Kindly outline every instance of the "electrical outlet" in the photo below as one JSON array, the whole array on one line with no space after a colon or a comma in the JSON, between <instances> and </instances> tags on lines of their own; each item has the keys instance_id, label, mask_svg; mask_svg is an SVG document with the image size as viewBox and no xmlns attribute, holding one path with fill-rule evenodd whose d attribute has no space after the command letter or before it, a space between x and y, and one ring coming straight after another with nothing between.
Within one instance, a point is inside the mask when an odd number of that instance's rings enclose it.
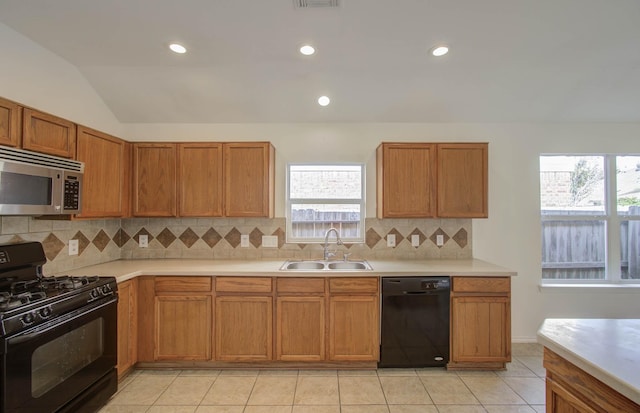
<instances>
[{"instance_id":1,"label":"electrical outlet","mask_svg":"<svg viewBox=\"0 0 640 413\"><path fill-rule=\"evenodd\" d=\"M144 234L140 234L142 235L139 235L139 247L142 248L147 248L148 246L148 235Z\"/></svg>"},{"instance_id":2,"label":"electrical outlet","mask_svg":"<svg viewBox=\"0 0 640 413\"><path fill-rule=\"evenodd\" d=\"M78 240L69 240L69 252L68 250L69 255L78 255L79 251L79 244Z\"/></svg>"},{"instance_id":3,"label":"electrical outlet","mask_svg":"<svg viewBox=\"0 0 640 413\"><path fill-rule=\"evenodd\" d=\"M248 235L244 234L246 235L241 235L241 242L240 246L244 248L248 248L250 243L249 242L249 235Z\"/></svg>"},{"instance_id":4,"label":"electrical outlet","mask_svg":"<svg viewBox=\"0 0 640 413\"><path fill-rule=\"evenodd\" d=\"M412 235L411 236L411 243L412 247L419 247L420 238L418 234L414 234Z\"/></svg>"},{"instance_id":5,"label":"electrical outlet","mask_svg":"<svg viewBox=\"0 0 640 413\"><path fill-rule=\"evenodd\" d=\"M444 236L442 235L437 235L436 238L436 245L440 247L441 246L443 246L444 242Z\"/></svg>"},{"instance_id":6,"label":"electrical outlet","mask_svg":"<svg viewBox=\"0 0 640 413\"><path fill-rule=\"evenodd\" d=\"M276 236L269 236L263 235L262 238L262 247L269 248L277 248L278 244L278 237Z\"/></svg>"},{"instance_id":7,"label":"electrical outlet","mask_svg":"<svg viewBox=\"0 0 640 413\"><path fill-rule=\"evenodd\" d=\"M387 237L387 247L395 247L396 245L396 239L395 234L388 234Z\"/></svg>"}]
</instances>

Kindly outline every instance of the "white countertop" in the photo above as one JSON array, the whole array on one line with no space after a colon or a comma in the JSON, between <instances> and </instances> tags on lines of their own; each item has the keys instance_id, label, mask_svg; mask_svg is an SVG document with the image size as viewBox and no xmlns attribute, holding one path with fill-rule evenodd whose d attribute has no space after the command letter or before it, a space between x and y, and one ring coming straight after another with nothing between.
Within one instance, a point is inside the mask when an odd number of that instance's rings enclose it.
<instances>
[{"instance_id":1,"label":"white countertop","mask_svg":"<svg viewBox=\"0 0 640 413\"><path fill-rule=\"evenodd\" d=\"M546 347L636 403L640 404L640 319L546 319L538 331L538 341Z\"/></svg>"},{"instance_id":2,"label":"white countertop","mask_svg":"<svg viewBox=\"0 0 640 413\"><path fill-rule=\"evenodd\" d=\"M475 259L463 260L405 260L389 261L367 260L372 267L373 271L339 271L335 270L309 271L283 271L279 270L285 260L200 260L178 259L145 259L143 260L119 260L63 272L69 275L88 275L115 276L119 282L142 275L222 276L226 275L241 276L269 276L292 277L325 276L412 276L447 275L470 276L515 276L516 272L484 261Z\"/></svg>"}]
</instances>

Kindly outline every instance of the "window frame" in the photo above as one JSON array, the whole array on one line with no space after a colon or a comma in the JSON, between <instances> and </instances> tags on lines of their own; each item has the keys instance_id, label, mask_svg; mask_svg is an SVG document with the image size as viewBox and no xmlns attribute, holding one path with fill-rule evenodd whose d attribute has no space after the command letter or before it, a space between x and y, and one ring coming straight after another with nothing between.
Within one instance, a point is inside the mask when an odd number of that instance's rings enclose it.
<instances>
[{"instance_id":1,"label":"window frame","mask_svg":"<svg viewBox=\"0 0 640 413\"><path fill-rule=\"evenodd\" d=\"M541 153L537 159L547 156L570 156L574 157L587 156L603 156L604 190L604 214L544 215L541 204L539 201L540 215L540 230L544 222L573 221L604 221L605 229L605 266L603 279L551 279L543 278L543 263L541 260L541 286L566 285L578 286L583 285L636 285L640 284L640 279L623 279L621 268L621 225L623 221L640 221L640 216L619 215L617 205L617 175L616 158L627 156L640 156L640 154L630 153ZM540 183L538 187L539 195L542 188ZM541 172L539 167L539 179ZM540 245L542 246L542 239Z\"/></svg>"},{"instance_id":2,"label":"window frame","mask_svg":"<svg viewBox=\"0 0 640 413\"><path fill-rule=\"evenodd\" d=\"M324 242L324 237L312 238L293 237L293 230L291 212L291 206L295 204L348 204L360 206L360 218L359 223L360 233L358 237L346 237L341 235L342 241L346 243L365 243L366 190L366 167L365 163L353 162L332 162L328 163L316 162L311 163L303 162L290 162L286 164L285 207L286 243L320 244ZM361 183L361 195L359 199L327 198L317 199L319 198L305 198L303 199L290 197L290 172L292 166L358 166L360 169Z\"/></svg>"}]
</instances>

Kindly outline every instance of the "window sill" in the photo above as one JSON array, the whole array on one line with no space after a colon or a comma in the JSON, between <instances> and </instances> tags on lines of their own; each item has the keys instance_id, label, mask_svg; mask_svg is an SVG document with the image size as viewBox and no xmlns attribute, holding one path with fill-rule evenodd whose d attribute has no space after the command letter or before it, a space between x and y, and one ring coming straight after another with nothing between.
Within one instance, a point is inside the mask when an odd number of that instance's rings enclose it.
<instances>
[{"instance_id":1,"label":"window sill","mask_svg":"<svg viewBox=\"0 0 640 413\"><path fill-rule=\"evenodd\" d=\"M596 292L619 293L631 293L635 294L640 293L640 284L636 283L625 284L619 283L614 284L540 284L538 287L540 292L557 293L569 293L573 292L588 293Z\"/></svg>"}]
</instances>

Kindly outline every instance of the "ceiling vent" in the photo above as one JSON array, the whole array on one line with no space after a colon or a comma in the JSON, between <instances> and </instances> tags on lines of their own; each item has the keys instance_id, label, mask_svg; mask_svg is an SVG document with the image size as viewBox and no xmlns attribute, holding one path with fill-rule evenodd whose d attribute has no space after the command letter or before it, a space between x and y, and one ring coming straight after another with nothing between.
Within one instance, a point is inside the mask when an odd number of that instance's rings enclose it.
<instances>
[{"instance_id":1,"label":"ceiling vent","mask_svg":"<svg viewBox=\"0 0 640 413\"><path fill-rule=\"evenodd\" d=\"M316 8L339 7L339 0L294 0L294 4L295 8L300 9L312 8Z\"/></svg>"}]
</instances>

